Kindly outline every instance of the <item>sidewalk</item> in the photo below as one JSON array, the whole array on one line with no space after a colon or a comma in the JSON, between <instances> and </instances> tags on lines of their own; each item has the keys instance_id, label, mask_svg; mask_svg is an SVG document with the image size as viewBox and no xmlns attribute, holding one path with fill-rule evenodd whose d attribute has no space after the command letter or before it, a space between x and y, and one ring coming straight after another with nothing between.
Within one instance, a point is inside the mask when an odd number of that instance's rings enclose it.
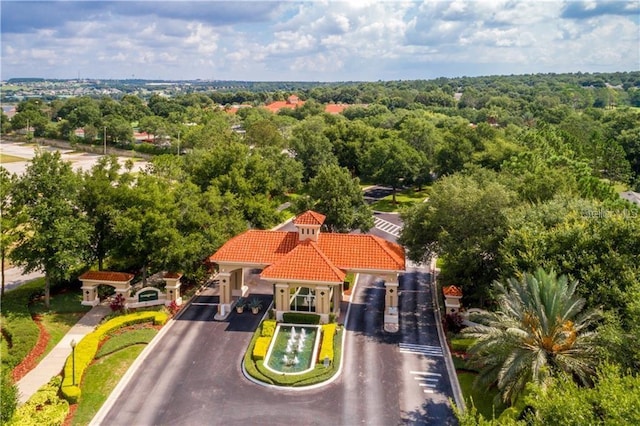
<instances>
[{"instance_id":1,"label":"sidewalk","mask_svg":"<svg viewBox=\"0 0 640 426\"><path fill-rule=\"evenodd\" d=\"M19 399L20 403L24 403L42 386L49 382L51 378L61 373L67 358L71 353L71 341L79 342L82 338L94 330L95 326L107 315L112 311L108 306L97 305L84 315L69 331L62 339L39 364L17 383L20 395Z\"/></svg>"}]
</instances>

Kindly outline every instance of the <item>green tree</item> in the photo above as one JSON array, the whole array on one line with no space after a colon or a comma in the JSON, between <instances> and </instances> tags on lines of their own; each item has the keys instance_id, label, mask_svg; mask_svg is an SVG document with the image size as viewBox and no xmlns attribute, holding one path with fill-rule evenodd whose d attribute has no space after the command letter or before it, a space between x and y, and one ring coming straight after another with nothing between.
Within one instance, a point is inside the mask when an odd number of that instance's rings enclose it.
<instances>
[{"instance_id":1,"label":"green tree","mask_svg":"<svg viewBox=\"0 0 640 426\"><path fill-rule=\"evenodd\" d=\"M290 142L291 148L294 153L297 160L303 164L304 168L304 179L307 181L316 175L321 166L331 164L337 164L337 160L332 151L332 145L329 139L324 135L325 125L324 121L321 117L313 116L306 119L293 128L293 134Z\"/></svg>"},{"instance_id":2,"label":"green tree","mask_svg":"<svg viewBox=\"0 0 640 426\"><path fill-rule=\"evenodd\" d=\"M388 186L392 188L392 194L393 202L397 204L396 197L396 190L404 186L411 184L415 181L426 162L425 156L414 149L401 139L396 137L391 137L393 138L377 140L366 149L361 164L361 169L364 170L365 175L375 183Z\"/></svg>"},{"instance_id":3,"label":"green tree","mask_svg":"<svg viewBox=\"0 0 640 426\"><path fill-rule=\"evenodd\" d=\"M357 178L352 178L348 170L336 165L325 165L320 168L317 175L308 184L308 193L310 198L300 210L312 209L326 215L325 227L331 232L348 232L358 229L365 232L373 227L373 214L370 208L366 203Z\"/></svg>"},{"instance_id":4,"label":"green tree","mask_svg":"<svg viewBox=\"0 0 640 426\"><path fill-rule=\"evenodd\" d=\"M454 283L463 287L466 301L484 302L489 294L489 284L498 277L499 255L499 247L507 231L507 212L515 203L515 194L499 182L497 175L492 172L479 170L465 175L456 174L442 178L433 184L428 202L419 204L401 214L404 225L399 241L408 249L408 258L420 262L429 260L434 255L445 256L446 266L442 272L443 281Z\"/></svg>"},{"instance_id":5,"label":"green tree","mask_svg":"<svg viewBox=\"0 0 640 426\"><path fill-rule=\"evenodd\" d=\"M478 384L484 386L496 385L500 391L503 401L514 404L529 382L544 383L548 377L563 372L570 374L581 383L588 384L593 374L597 351L596 344L597 333L592 328L600 315L595 311L583 311L585 301L576 294L577 281L569 281L565 275L557 276L554 271L547 273L541 268L532 274L524 273L520 279L510 278L503 283L494 282L497 306L497 311L479 313L471 319L479 324L466 328L463 332L476 340L469 350L472 364L480 368Z\"/></svg>"},{"instance_id":6,"label":"green tree","mask_svg":"<svg viewBox=\"0 0 640 426\"><path fill-rule=\"evenodd\" d=\"M121 176L121 169L116 156L106 156L99 159L97 164L93 166L91 170L83 174L83 189L80 194L80 201L82 208L91 227L91 238L90 249L92 261L98 260L98 269L102 271L105 258L116 244L114 232L114 222L120 210L122 187L130 184L133 178L126 170Z\"/></svg>"},{"instance_id":7,"label":"green tree","mask_svg":"<svg viewBox=\"0 0 640 426\"><path fill-rule=\"evenodd\" d=\"M79 176L73 172L70 163L62 161L60 153L37 152L31 163L17 182L12 200L13 205L19 208L20 222L18 226L16 246L12 251L10 257L18 266L22 266L26 272L41 270L45 273L45 305L49 307L50 290L51 284L69 278L74 268L78 267L86 257L89 241L90 229L79 204L80 182Z\"/></svg>"},{"instance_id":8,"label":"green tree","mask_svg":"<svg viewBox=\"0 0 640 426\"><path fill-rule=\"evenodd\" d=\"M270 120L261 120L251 124L246 130L245 140L248 145L258 147L273 147L283 149L286 143L277 126Z\"/></svg>"},{"instance_id":9,"label":"green tree","mask_svg":"<svg viewBox=\"0 0 640 426\"><path fill-rule=\"evenodd\" d=\"M16 238L15 209L11 208L12 193L15 185L16 179L15 175L12 176L4 167L0 166L0 246L1 276L1 290L0 295L4 297L5 287L5 260Z\"/></svg>"}]
</instances>

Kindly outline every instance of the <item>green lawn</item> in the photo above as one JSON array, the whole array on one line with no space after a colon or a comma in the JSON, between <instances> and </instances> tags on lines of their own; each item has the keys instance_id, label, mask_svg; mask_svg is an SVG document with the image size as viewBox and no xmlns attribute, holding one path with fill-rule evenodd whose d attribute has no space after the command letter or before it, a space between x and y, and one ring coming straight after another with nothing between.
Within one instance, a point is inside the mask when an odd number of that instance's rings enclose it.
<instances>
[{"instance_id":1,"label":"green lawn","mask_svg":"<svg viewBox=\"0 0 640 426\"><path fill-rule=\"evenodd\" d=\"M144 348L145 345L135 345L123 349L99 359L94 362L86 371L81 385L82 393L78 402L78 406L72 421L72 425L85 425L89 423L106 400L119 381L131 364Z\"/></svg>"},{"instance_id":2,"label":"green lawn","mask_svg":"<svg viewBox=\"0 0 640 426\"><path fill-rule=\"evenodd\" d=\"M503 405L494 407L493 401L498 392L494 389L476 389L473 385L476 375L475 373L463 371L458 371L457 374L461 389L467 405L470 406L472 400L479 413L481 413L485 418L490 419L499 416L505 408Z\"/></svg>"},{"instance_id":3,"label":"green lawn","mask_svg":"<svg viewBox=\"0 0 640 426\"><path fill-rule=\"evenodd\" d=\"M395 212L405 207L411 206L415 204L423 202L428 196L428 190L424 189L417 191L413 189L409 189L407 190L396 192L396 204L393 203L393 196L390 195L372 204L373 210L387 212Z\"/></svg>"}]
</instances>

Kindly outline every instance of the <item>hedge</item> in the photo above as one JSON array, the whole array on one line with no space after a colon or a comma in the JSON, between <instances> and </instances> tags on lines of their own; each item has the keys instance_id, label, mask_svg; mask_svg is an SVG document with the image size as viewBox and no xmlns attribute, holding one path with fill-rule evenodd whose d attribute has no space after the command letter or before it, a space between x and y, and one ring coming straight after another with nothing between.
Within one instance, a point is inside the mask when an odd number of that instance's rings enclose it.
<instances>
[{"instance_id":1,"label":"hedge","mask_svg":"<svg viewBox=\"0 0 640 426\"><path fill-rule=\"evenodd\" d=\"M266 320L262 323L262 327L261 336L264 337L272 337L275 333L275 331L277 324L275 320Z\"/></svg>"},{"instance_id":2,"label":"hedge","mask_svg":"<svg viewBox=\"0 0 640 426\"><path fill-rule=\"evenodd\" d=\"M451 348L453 351L462 352L468 352L469 347L473 345L475 343L476 339L470 338L452 338L450 342L451 344Z\"/></svg>"},{"instance_id":3,"label":"hedge","mask_svg":"<svg viewBox=\"0 0 640 426\"><path fill-rule=\"evenodd\" d=\"M328 324L322 326L323 335L321 344L321 348L319 353L318 362L323 362L324 359L328 358L332 363L334 359L334 338L336 331L337 325L334 323Z\"/></svg>"},{"instance_id":4,"label":"hedge","mask_svg":"<svg viewBox=\"0 0 640 426\"><path fill-rule=\"evenodd\" d=\"M164 312L150 311L142 311L114 318L99 326L94 331L83 338L77 345L75 349L75 357L71 354L67 359L63 371L64 378L62 382L61 393L71 403L76 403L81 392L76 383L80 383L85 370L96 356L100 341L111 333L120 328L140 323L151 322L155 325L164 325L168 319L168 315ZM75 364L75 379L76 385L73 384L74 375L72 370Z\"/></svg>"},{"instance_id":5,"label":"hedge","mask_svg":"<svg viewBox=\"0 0 640 426\"><path fill-rule=\"evenodd\" d=\"M33 294L41 292L44 285L44 279L39 279L7 292L6 292L2 299L2 313L0 325L4 334L8 341L6 346L2 344L3 348L0 358L3 364L11 370L22 361L36 345L39 335L39 328L33 320L28 306Z\"/></svg>"},{"instance_id":6,"label":"hedge","mask_svg":"<svg viewBox=\"0 0 640 426\"><path fill-rule=\"evenodd\" d=\"M318 325L320 322L320 315L316 314L303 313L297 312L288 312L283 314L283 322L287 323L300 324Z\"/></svg>"},{"instance_id":7,"label":"hedge","mask_svg":"<svg viewBox=\"0 0 640 426\"><path fill-rule=\"evenodd\" d=\"M266 356L270 342L271 342L271 337L258 337L253 348L252 357L254 361L263 360Z\"/></svg>"},{"instance_id":8,"label":"hedge","mask_svg":"<svg viewBox=\"0 0 640 426\"><path fill-rule=\"evenodd\" d=\"M59 376L55 376L50 382L42 387L24 404L19 407L8 424L10 426L31 426L54 425L62 425L69 411L69 403L63 399L58 397L58 391L61 380Z\"/></svg>"}]
</instances>

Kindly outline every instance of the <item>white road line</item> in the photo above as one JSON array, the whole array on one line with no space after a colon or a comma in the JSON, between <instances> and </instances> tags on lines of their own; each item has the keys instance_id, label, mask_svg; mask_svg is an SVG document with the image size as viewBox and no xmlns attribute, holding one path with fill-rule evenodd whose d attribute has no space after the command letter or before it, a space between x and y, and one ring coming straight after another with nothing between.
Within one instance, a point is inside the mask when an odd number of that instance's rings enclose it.
<instances>
[{"instance_id":1,"label":"white road line","mask_svg":"<svg viewBox=\"0 0 640 426\"><path fill-rule=\"evenodd\" d=\"M425 393L434 393L434 390L430 389L426 389L422 391Z\"/></svg>"},{"instance_id":2,"label":"white road line","mask_svg":"<svg viewBox=\"0 0 640 426\"><path fill-rule=\"evenodd\" d=\"M443 355L442 348L438 346L419 345L411 344L399 343L399 349L401 353L406 353L423 355L430 356L442 357Z\"/></svg>"},{"instance_id":3,"label":"white road line","mask_svg":"<svg viewBox=\"0 0 640 426\"><path fill-rule=\"evenodd\" d=\"M416 371L410 371L410 374L419 375L434 376L441 377L441 374L437 373L428 372Z\"/></svg>"},{"instance_id":4,"label":"white road line","mask_svg":"<svg viewBox=\"0 0 640 426\"><path fill-rule=\"evenodd\" d=\"M192 302L191 305L200 306L216 306L219 304L217 303L212 303L196 302Z\"/></svg>"},{"instance_id":5,"label":"white road line","mask_svg":"<svg viewBox=\"0 0 640 426\"><path fill-rule=\"evenodd\" d=\"M379 229L396 237L399 237L402 228L397 225L377 217L374 220L374 226Z\"/></svg>"}]
</instances>

